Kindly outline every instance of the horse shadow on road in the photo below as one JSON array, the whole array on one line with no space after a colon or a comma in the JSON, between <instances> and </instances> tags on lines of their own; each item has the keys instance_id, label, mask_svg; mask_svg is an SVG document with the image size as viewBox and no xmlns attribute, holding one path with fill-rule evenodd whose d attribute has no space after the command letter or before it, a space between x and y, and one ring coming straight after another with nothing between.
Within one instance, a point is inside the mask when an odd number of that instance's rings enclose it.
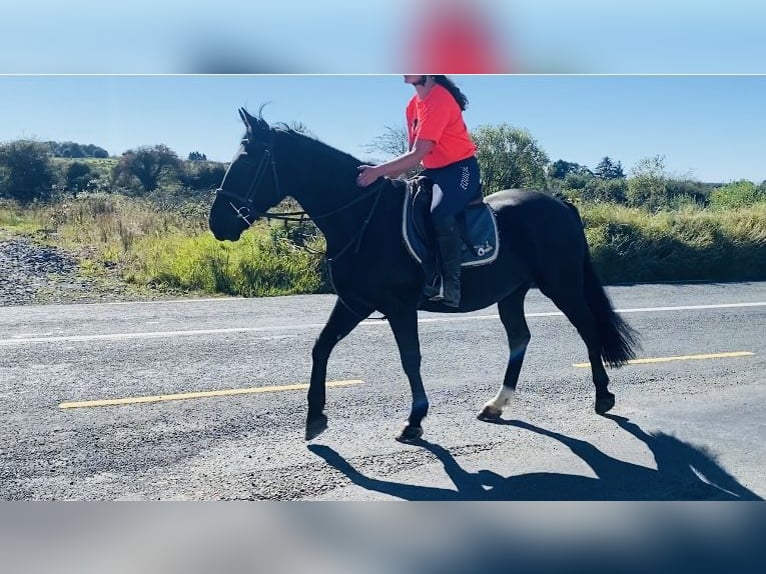
<instances>
[{"instance_id":1,"label":"horse shadow on road","mask_svg":"<svg viewBox=\"0 0 766 574\"><path fill-rule=\"evenodd\" d=\"M309 449L360 487L402 499L417 501L490 501L494 500L517 501L535 500L641 501L764 500L744 486L721 466L709 452L665 433L648 433L625 417L605 415L628 433L646 444L654 456L657 468L651 468L613 458L586 441L574 438L518 420L504 420L497 423L523 429L558 440L592 468L596 478L570 474L543 472L504 477L490 470L469 472L462 468L448 450L436 444L423 440L416 443L437 457L457 489L413 485L369 477L357 470L336 451L324 445L309 445Z\"/></svg>"}]
</instances>

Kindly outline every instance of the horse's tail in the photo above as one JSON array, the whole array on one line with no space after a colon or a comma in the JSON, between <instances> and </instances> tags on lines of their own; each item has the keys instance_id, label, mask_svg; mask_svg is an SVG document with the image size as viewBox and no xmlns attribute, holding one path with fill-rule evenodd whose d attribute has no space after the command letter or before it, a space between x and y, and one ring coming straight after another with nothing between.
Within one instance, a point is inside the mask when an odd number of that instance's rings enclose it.
<instances>
[{"instance_id":1,"label":"horse's tail","mask_svg":"<svg viewBox=\"0 0 766 574\"><path fill-rule=\"evenodd\" d=\"M610 300L595 272L587 250L583 266L585 296L588 304L595 317L601 345L601 355L605 363L611 367L620 367L636 356L635 349L639 344L639 335L625 320L614 311Z\"/></svg>"},{"instance_id":2,"label":"horse's tail","mask_svg":"<svg viewBox=\"0 0 766 574\"><path fill-rule=\"evenodd\" d=\"M586 243L583 267L585 297L588 305L595 317L601 345L601 357L608 366L616 368L622 366L628 361L636 357L636 349L639 345L639 334L615 312L611 302L596 273L591 260L588 246L583 233L583 239ZM568 201L562 200L576 215L582 225L582 220L576 206Z\"/></svg>"}]
</instances>

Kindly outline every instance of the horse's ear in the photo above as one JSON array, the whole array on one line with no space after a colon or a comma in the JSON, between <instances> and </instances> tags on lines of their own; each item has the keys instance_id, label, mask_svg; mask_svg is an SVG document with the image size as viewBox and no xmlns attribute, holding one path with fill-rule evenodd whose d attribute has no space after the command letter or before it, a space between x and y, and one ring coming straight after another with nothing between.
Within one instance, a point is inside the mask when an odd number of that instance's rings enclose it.
<instances>
[{"instance_id":1,"label":"horse's ear","mask_svg":"<svg viewBox=\"0 0 766 574\"><path fill-rule=\"evenodd\" d=\"M238 111L241 118L248 131L252 131L253 123L255 122L251 122L251 119L254 120L247 112L244 108L239 108Z\"/></svg>"},{"instance_id":2,"label":"horse's ear","mask_svg":"<svg viewBox=\"0 0 766 574\"><path fill-rule=\"evenodd\" d=\"M248 113L243 107L239 109L240 116L243 122L247 128L249 132L255 132L259 130L269 130L269 126L265 120L255 117Z\"/></svg>"}]
</instances>

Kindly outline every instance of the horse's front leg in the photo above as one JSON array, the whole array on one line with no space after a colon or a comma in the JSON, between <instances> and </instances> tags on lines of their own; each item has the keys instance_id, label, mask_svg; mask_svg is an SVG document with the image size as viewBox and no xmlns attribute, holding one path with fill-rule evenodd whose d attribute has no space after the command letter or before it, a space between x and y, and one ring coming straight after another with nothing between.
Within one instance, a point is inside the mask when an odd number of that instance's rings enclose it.
<instances>
[{"instance_id":1,"label":"horse's front leg","mask_svg":"<svg viewBox=\"0 0 766 574\"><path fill-rule=\"evenodd\" d=\"M421 437L423 433L421 424L427 413L429 405L420 373L421 357L419 342L417 319L417 311L414 307L410 310L400 311L387 317L398 346L404 371L408 378L412 394L412 405L408 423L396 438L399 442L412 443Z\"/></svg>"},{"instance_id":2,"label":"horse's front leg","mask_svg":"<svg viewBox=\"0 0 766 574\"><path fill-rule=\"evenodd\" d=\"M347 335L363 320L373 311L358 309L359 313L353 312L338 299L327 323L317 338L312 351L312 369L308 397L308 410L305 439L310 441L327 429L327 418L323 413L326 401L326 381L327 365L330 354L337 343Z\"/></svg>"}]
</instances>

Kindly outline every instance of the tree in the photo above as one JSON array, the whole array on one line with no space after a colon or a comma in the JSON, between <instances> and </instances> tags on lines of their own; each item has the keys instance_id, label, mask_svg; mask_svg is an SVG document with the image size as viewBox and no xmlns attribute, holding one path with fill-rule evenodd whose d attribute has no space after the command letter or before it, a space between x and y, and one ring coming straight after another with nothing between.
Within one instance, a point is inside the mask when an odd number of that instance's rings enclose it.
<instances>
[{"instance_id":1,"label":"tree","mask_svg":"<svg viewBox=\"0 0 766 574\"><path fill-rule=\"evenodd\" d=\"M554 179L565 179L569 174L588 175L593 175L590 169L577 163L569 162L560 159L548 166L548 176Z\"/></svg>"},{"instance_id":2,"label":"tree","mask_svg":"<svg viewBox=\"0 0 766 574\"><path fill-rule=\"evenodd\" d=\"M69 141L62 142L49 141L45 143L50 147L51 152L54 157L75 158L84 158L88 157L101 158L105 158L109 157L108 151L92 144L88 144L84 145Z\"/></svg>"},{"instance_id":3,"label":"tree","mask_svg":"<svg viewBox=\"0 0 766 574\"><path fill-rule=\"evenodd\" d=\"M393 127L391 126L385 126L384 133L374 138L372 142L365 147L368 152L372 153L377 152L381 152L392 157L396 157L404 154L409 151L408 133L404 126Z\"/></svg>"},{"instance_id":4,"label":"tree","mask_svg":"<svg viewBox=\"0 0 766 574\"><path fill-rule=\"evenodd\" d=\"M124 152L118 164L113 168L112 177L118 183L132 187L130 181L133 177L139 182L144 192L154 191L158 186L162 178L168 176L177 177L182 165L176 153L162 143L153 147L145 146Z\"/></svg>"},{"instance_id":5,"label":"tree","mask_svg":"<svg viewBox=\"0 0 766 574\"><path fill-rule=\"evenodd\" d=\"M206 155L202 154L197 151L194 151L189 153L188 157L188 161L206 161L207 159Z\"/></svg>"},{"instance_id":6,"label":"tree","mask_svg":"<svg viewBox=\"0 0 766 574\"><path fill-rule=\"evenodd\" d=\"M594 170L594 175L601 179L616 179L625 177L621 164L619 161L615 164L607 155L601 161Z\"/></svg>"},{"instance_id":7,"label":"tree","mask_svg":"<svg viewBox=\"0 0 766 574\"><path fill-rule=\"evenodd\" d=\"M38 200L46 200L50 198L54 179L54 174L47 145L39 142L24 140L18 140L0 146L0 196L11 198L23 203L28 203Z\"/></svg>"},{"instance_id":8,"label":"tree","mask_svg":"<svg viewBox=\"0 0 766 574\"><path fill-rule=\"evenodd\" d=\"M668 177L666 173L664 156L658 155L641 159L631 171L632 177L628 180L627 197L628 203L633 206L643 207L651 211L656 211L666 206L668 197L667 188Z\"/></svg>"},{"instance_id":9,"label":"tree","mask_svg":"<svg viewBox=\"0 0 766 574\"><path fill-rule=\"evenodd\" d=\"M408 133L405 126L394 127L390 126L385 126L385 130L383 134L375 137L371 143L365 146L366 151L370 153L380 152L386 155L389 159L403 155L409 151L409 146ZM416 176L422 169L419 165L405 172L401 177L408 178Z\"/></svg>"},{"instance_id":10,"label":"tree","mask_svg":"<svg viewBox=\"0 0 766 574\"><path fill-rule=\"evenodd\" d=\"M88 157L99 158L103 159L109 157L108 151L100 147L90 144L85 146L86 153L88 154Z\"/></svg>"},{"instance_id":11,"label":"tree","mask_svg":"<svg viewBox=\"0 0 766 574\"><path fill-rule=\"evenodd\" d=\"M481 126L473 132L472 136L478 147L477 155L480 166L485 194L511 188L543 188L545 184L546 167L549 163L549 158L527 130L513 127L507 124L496 126Z\"/></svg>"}]
</instances>

